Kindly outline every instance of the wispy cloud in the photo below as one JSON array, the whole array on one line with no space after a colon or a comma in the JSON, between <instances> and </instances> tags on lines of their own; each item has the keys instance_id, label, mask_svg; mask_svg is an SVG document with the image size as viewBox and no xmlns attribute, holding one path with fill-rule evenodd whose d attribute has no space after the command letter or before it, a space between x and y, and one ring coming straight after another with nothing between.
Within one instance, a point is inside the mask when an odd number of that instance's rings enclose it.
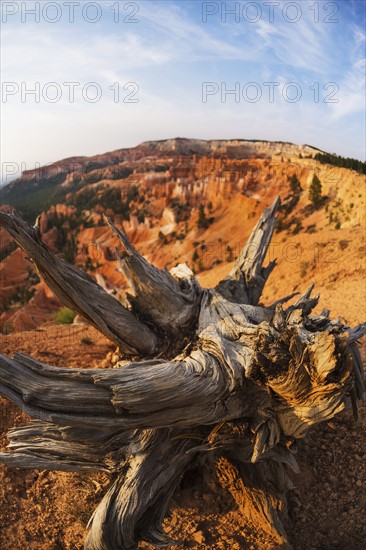
<instances>
[{"instance_id":1,"label":"wispy cloud","mask_svg":"<svg viewBox=\"0 0 366 550\"><path fill-rule=\"evenodd\" d=\"M295 24L287 21L282 11L289 3L284 0L275 3L274 21L269 17L268 2L256 2L262 9L262 16L254 23L230 16L223 18L220 13L223 3L217 2L218 13L204 22L202 16L202 3L197 0L138 2L137 24L113 23L113 7L116 2L98 2L104 12L101 22L88 24L78 18L73 25L64 20L52 25L44 22L23 24L15 17L2 27L2 79L32 86L34 82L98 82L103 89L103 98L97 103L88 103L77 93L74 105L64 96L55 104L30 99L22 104L18 94L2 104L2 158L10 159L47 161L78 153L87 154L135 144L146 139L183 135L206 138L240 136L310 142L324 149L337 150L334 136L342 135L344 140L338 142L338 153L362 157L365 130L363 121L365 85L365 36L359 2L326 3L303 0L294 4L301 6L301 17ZM263 92L259 102L247 102L241 93L238 103L231 96L223 103L220 91L206 103L202 102L202 84L206 80L231 89L239 82L241 92L247 82L256 82ZM137 82L139 90L137 104L115 103L111 86L115 83ZM291 82L297 83L303 91L298 103L287 102L279 90ZM324 102L324 85L334 81L339 88L336 104ZM329 23L330 10L324 7L329 4L340 6L337 23ZM265 82L279 82L274 101L270 102ZM313 83L319 83L320 100L315 100ZM121 16L127 16L121 1ZM249 2L240 2L240 9ZM238 4L230 1L228 7Z\"/></svg>"},{"instance_id":2,"label":"wispy cloud","mask_svg":"<svg viewBox=\"0 0 366 550\"><path fill-rule=\"evenodd\" d=\"M187 60L192 62L200 60L230 60L228 59L245 60L256 58L255 52L248 52L238 44L226 39L220 39L217 32L211 32L207 25L203 24L202 20L194 21L183 7L170 4L168 2L158 3L145 3L141 15L143 19L151 25L151 32L156 33L162 33L164 37L168 39L171 51L174 52L176 60L182 59Z\"/></svg>"},{"instance_id":3,"label":"wispy cloud","mask_svg":"<svg viewBox=\"0 0 366 550\"><path fill-rule=\"evenodd\" d=\"M366 64L366 59L361 59L353 64L353 65L346 73L340 84L339 99L337 103L332 103L332 113L334 118L336 119L356 113L359 113L365 117L366 101L366 88L365 84Z\"/></svg>"}]
</instances>

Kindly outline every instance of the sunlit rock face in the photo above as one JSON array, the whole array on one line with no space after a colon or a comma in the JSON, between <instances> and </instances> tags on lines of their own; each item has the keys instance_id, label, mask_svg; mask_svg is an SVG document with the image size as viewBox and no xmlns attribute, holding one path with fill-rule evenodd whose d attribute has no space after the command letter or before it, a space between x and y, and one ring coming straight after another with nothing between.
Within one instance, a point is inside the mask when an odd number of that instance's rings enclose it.
<instances>
[{"instance_id":1,"label":"sunlit rock face","mask_svg":"<svg viewBox=\"0 0 366 550\"><path fill-rule=\"evenodd\" d=\"M254 221L275 196L280 195L284 207L280 214L280 225L269 251L269 260L278 258L278 276L276 282L269 280L262 300L270 301L274 295L296 291L300 283L315 281L323 301L351 323L357 320L357 305L351 297L357 293L362 296L363 240L366 213L364 176L354 171L320 163L312 158L319 151L311 147L278 142L239 140L216 140L208 141L179 138L154 142L146 142L134 148L123 149L92 157L78 157L62 160L39 170L28 171L2 191L2 209L9 210L15 207L33 222L40 212L39 228L45 242L66 259L87 270L92 277L105 283L106 288L122 299L128 285L118 269L115 250L118 244L106 224L105 216L113 218L118 226L123 224L132 242L149 261L168 269L185 262L205 287L216 284L247 238ZM2 329L14 330L23 314L28 326L36 326L52 315L59 305L48 296L39 292L38 281L31 264L5 231L0 229L0 304ZM314 174L318 174L325 199L320 208L310 211L309 190ZM300 189L294 201L291 179L298 177Z\"/></svg>"}]
</instances>

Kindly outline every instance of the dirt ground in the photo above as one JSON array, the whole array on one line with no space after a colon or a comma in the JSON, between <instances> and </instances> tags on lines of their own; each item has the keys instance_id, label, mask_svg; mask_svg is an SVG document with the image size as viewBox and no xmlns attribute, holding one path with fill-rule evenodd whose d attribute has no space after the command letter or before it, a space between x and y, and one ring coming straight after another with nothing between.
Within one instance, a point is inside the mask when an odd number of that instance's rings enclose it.
<instances>
[{"instance_id":1,"label":"dirt ground","mask_svg":"<svg viewBox=\"0 0 366 550\"><path fill-rule=\"evenodd\" d=\"M314 428L308 437L300 443L298 457L301 473L293 476L295 488L289 495L289 517L286 523L287 533L295 550L360 550L365 548L366 534L366 406L360 408L361 417L356 424L350 412L345 411L329 423ZM88 519L108 486L108 476L104 474L82 475L34 470L12 469L0 465L0 546L2 550L78 550L82 548ZM173 539L181 541L175 549L265 549L276 548L276 543L254 526L245 522L230 495L223 490L208 470L203 479L193 476L184 478L171 503L164 527ZM84 325L66 326L47 324L33 331L0 336L1 352L10 355L15 350L30 354L48 363L61 366L109 366L104 357L113 350L113 346L93 329ZM1 398L0 403L0 445L5 448L7 429L22 424L28 419L12 404ZM363 338L362 349L364 362L366 358L366 340ZM150 545L142 542L138 548L151 549Z\"/></svg>"}]
</instances>

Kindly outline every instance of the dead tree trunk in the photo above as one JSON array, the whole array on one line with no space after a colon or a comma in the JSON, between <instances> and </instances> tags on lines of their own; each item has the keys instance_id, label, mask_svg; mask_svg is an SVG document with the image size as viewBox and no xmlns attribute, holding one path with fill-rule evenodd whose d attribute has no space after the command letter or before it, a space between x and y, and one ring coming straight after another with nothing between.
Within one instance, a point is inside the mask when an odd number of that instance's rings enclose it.
<instances>
[{"instance_id":1,"label":"dead tree trunk","mask_svg":"<svg viewBox=\"0 0 366 550\"><path fill-rule=\"evenodd\" d=\"M356 341L366 330L365 324L352 329L328 318L328 311L316 316L310 314L319 297L311 298L312 287L287 309L282 305L293 296L277 300L270 308L258 305L261 293L275 262L264 268L263 263L274 229L278 204L277 200L262 215L230 274L214 289L202 289L187 269L174 270L174 276L149 264L130 244L125 233L109 223L125 248L121 265L136 295L129 297L131 308L127 309L78 269L53 256L43 242L37 228L31 228L17 216L0 213L0 223L27 253L38 271L59 299L85 317L118 345L123 356L135 356L136 362L122 362L113 369L74 369L53 367L16 352L12 358L0 356L0 394L13 401L33 418L29 425L9 431L9 452L0 453L0 460L10 466L78 471L104 470L115 474L115 480L91 518L85 545L86 550L131 550L142 539L160 546L171 543L161 527L169 500L182 475L199 453L215 453L219 480L229 488L243 513L282 543L288 543L280 515L285 508L287 491L291 485L287 470L299 470L294 455L297 439L304 437L312 425L331 418L350 402L355 410L365 391L362 365Z\"/></svg>"}]
</instances>

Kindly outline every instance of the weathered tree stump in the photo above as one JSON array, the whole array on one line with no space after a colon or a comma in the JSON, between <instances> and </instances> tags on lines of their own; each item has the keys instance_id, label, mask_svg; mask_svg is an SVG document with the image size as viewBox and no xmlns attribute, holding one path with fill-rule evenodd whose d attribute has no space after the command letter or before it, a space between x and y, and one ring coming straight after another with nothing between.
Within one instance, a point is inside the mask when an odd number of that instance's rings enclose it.
<instances>
[{"instance_id":1,"label":"weathered tree stump","mask_svg":"<svg viewBox=\"0 0 366 550\"><path fill-rule=\"evenodd\" d=\"M29 425L9 431L9 452L0 453L0 460L10 466L84 472L100 470L113 473L114 480L91 519L85 545L86 550L118 550L135 548L140 539L162 546L172 543L161 527L169 500L183 474L200 454L210 453L217 458L217 478L230 490L243 513L284 544L288 542L280 517L286 506L286 493L291 486L288 470L299 471L294 455L297 440L305 436L312 425L332 418L350 402L356 414L357 400L364 397L364 375L356 340L366 332L366 324L351 328L329 319L327 310L319 315L310 315L319 298L311 296L312 287L290 307L283 306L293 295L279 300L270 307L257 305L266 281L276 263L262 267L274 229L279 200L262 214L230 274L213 289L202 289L188 269L174 269L171 274L151 265L133 248L124 232L109 223L124 247L120 264L134 291L128 310L85 274L52 254L43 242L37 226L31 228L18 216L0 213L0 223L27 253L40 275L61 301L85 318L120 347L121 361L112 369L77 369L52 367L19 353L14 353L14 359L0 355L0 394L14 402L33 418Z\"/></svg>"}]
</instances>

